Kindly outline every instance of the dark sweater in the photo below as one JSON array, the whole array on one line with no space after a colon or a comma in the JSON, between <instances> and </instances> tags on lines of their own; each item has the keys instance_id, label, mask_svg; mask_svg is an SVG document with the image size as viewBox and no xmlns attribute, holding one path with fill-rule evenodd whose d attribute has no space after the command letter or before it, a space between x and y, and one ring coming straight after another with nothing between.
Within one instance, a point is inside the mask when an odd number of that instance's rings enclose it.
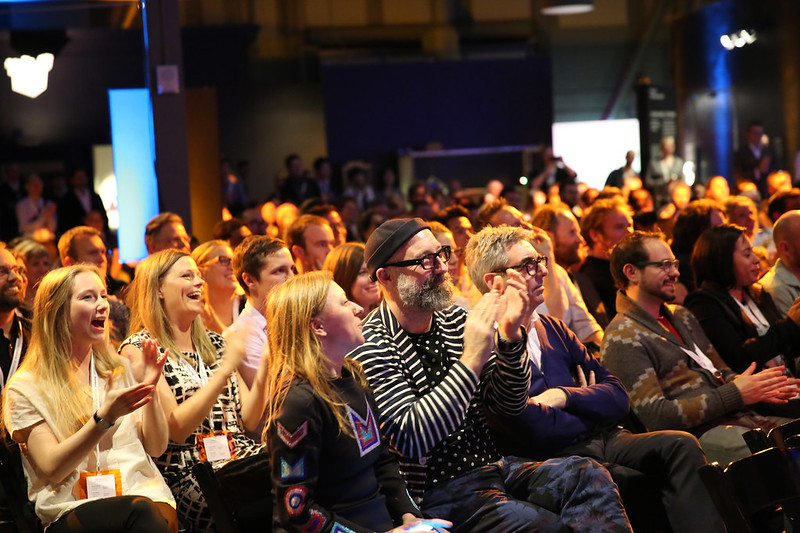
<instances>
[{"instance_id":1,"label":"dark sweater","mask_svg":"<svg viewBox=\"0 0 800 533\"><path fill-rule=\"evenodd\" d=\"M266 439L271 458L274 507L274 531L347 531L364 532L385 531L402 522L402 514L409 513L421 516L408 495L405 483L399 475L397 463L379 434L378 415L374 398L345 370L343 376L333 382L343 401L349 407L348 418L356 438L341 432L333 412L305 380L296 379L289 388L280 417L269 428Z\"/></svg>"},{"instance_id":2,"label":"dark sweater","mask_svg":"<svg viewBox=\"0 0 800 533\"><path fill-rule=\"evenodd\" d=\"M612 320L616 314L616 288L614 280L610 270L610 260L589 256L585 261L581 267L580 272L589 278L601 299L605 308L606 315L608 320Z\"/></svg>"}]
</instances>

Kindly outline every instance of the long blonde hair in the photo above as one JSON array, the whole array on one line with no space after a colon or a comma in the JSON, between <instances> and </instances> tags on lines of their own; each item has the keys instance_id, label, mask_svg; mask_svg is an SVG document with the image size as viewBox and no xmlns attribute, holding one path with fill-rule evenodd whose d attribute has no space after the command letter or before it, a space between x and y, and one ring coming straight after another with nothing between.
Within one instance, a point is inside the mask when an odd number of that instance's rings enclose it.
<instances>
[{"instance_id":1,"label":"long blonde hair","mask_svg":"<svg viewBox=\"0 0 800 533\"><path fill-rule=\"evenodd\" d=\"M74 433L86 423L93 409L90 389L78 381L76 364L72 356L72 337L70 329L70 303L74 290L74 280L80 273L94 273L105 287L104 278L94 265L79 264L50 271L41 281L34 303L34 313L31 338L27 352L19 370L33 375L39 388L44 391L43 398L62 439ZM97 373L101 375L122 367L122 360L109 348L108 327L104 339L92 346Z\"/></svg>"},{"instance_id":2,"label":"long blonde hair","mask_svg":"<svg viewBox=\"0 0 800 533\"><path fill-rule=\"evenodd\" d=\"M317 271L293 278L278 286L270 295L267 305L268 341L270 350L267 385L270 392L267 410L264 436L281 413L284 400L293 379L298 378L306 380L334 413L340 429L343 433L353 436L353 431L347 419L346 405L332 384L333 378L325 363L325 358L320 341L311 328L311 320L322 312L325 306L332 279L331 273L327 271ZM351 372L366 389L367 383L359 363L346 358L342 366Z\"/></svg>"},{"instance_id":3,"label":"long blonde hair","mask_svg":"<svg viewBox=\"0 0 800 533\"><path fill-rule=\"evenodd\" d=\"M159 297L161 285L165 276L178 260L184 257L192 258L189 254L169 248L149 256L137 266L135 277L128 291L128 304L131 309L131 322L130 331L134 333L144 329L157 341L162 349L169 349L170 355L178 361L184 354L177 345L172 330L172 324L167 315L163 302ZM199 314L192 322L190 331L193 344L206 365L212 365L217 359L217 353L207 334Z\"/></svg>"}]
</instances>

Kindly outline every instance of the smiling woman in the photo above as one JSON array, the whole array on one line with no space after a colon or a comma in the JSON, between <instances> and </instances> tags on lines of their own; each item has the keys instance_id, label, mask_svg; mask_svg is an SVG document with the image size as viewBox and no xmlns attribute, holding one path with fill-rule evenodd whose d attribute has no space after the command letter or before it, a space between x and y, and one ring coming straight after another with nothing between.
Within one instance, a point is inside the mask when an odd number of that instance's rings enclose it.
<instances>
[{"instance_id":1,"label":"smiling woman","mask_svg":"<svg viewBox=\"0 0 800 533\"><path fill-rule=\"evenodd\" d=\"M697 241L692 257L692 264L699 289L688 295L684 304L699 320L707 336L726 363L735 371L743 372L753 363L757 371L765 367L784 365L796 376L794 358L800 351L800 303L796 302L784 319L780 316L769 294L757 283L759 274L759 259L754 253L745 228L730 223L707 229ZM788 406L793 410L785 415L799 416L800 410L792 401Z\"/></svg>"},{"instance_id":2,"label":"smiling woman","mask_svg":"<svg viewBox=\"0 0 800 533\"><path fill-rule=\"evenodd\" d=\"M220 334L235 321L239 314L241 290L238 285L234 274L232 264L233 252L227 242L220 240L214 240L203 243L192 252L192 257L196 263L205 281L205 291L203 295L203 306L202 319L206 328Z\"/></svg>"},{"instance_id":3,"label":"smiling woman","mask_svg":"<svg viewBox=\"0 0 800 533\"><path fill-rule=\"evenodd\" d=\"M23 465L38 515L48 532L77 532L90 531L164 533L178 531L174 499L150 457L162 453L167 443L167 425L155 385L165 364L154 343L145 343L140 363L135 368L109 350L106 325L109 311L105 284L94 267L82 265L61 268L47 274L42 281L35 303L31 343L23 363L6 387L3 399L4 422L12 438L25 446Z\"/></svg>"},{"instance_id":4,"label":"smiling woman","mask_svg":"<svg viewBox=\"0 0 800 533\"><path fill-rule=\"evenodd\" d=\"M166 361L163 374L157 386L163 401L164 413L168 422L169 440L166 451L155 461L176 498L178 512L182 522L193 531L214 530L211 517L198 485L191 472L191 465L203 459L218 465L232 458L241 458L262 452L262 447L244 435L244 429L256 429L266 402L266 389L262 386L265 369L259 371L250 390L238 374L244 351L239 339L233 337L227 345L222 336L207 330L201 319L204 281L194 260L188 254L175 250L163 250L140 262L129 293L132 314L131 331L137 331L122 344L121 353L135 363L141 360L149 339L158 340L161 355Z\"/></svg>"}]
</instances>

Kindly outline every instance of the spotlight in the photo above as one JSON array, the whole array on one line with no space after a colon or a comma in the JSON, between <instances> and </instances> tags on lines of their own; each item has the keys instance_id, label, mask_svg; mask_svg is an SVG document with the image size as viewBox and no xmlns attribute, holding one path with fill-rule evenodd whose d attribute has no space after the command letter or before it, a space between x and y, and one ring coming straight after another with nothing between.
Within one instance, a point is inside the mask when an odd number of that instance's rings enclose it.
<instances>
[{"instance_id":1,"label":"spotlight","mask_svg":"<svg viewBox=\"0 0 800 533\"><path fill-rule=\"evenodd\" d=\"M586 13L591 11L594 9L593 0L548 0L540 11L545 15L565 15Z\"/></svg>"},{"instance_id":2,"label":"spotlight","mask_svg":"<svg viewBox=\"0 0 800 533\"><path fill-rule=\"evenodd\" d=\"M12 91L26 96L30 98L36 98L46 90L48 85L48 75L53 66L54 58L53 54L49 53L43 53L38 55L35 59L28 55L24 55L18 58L7 58L4 62L4 67L11 80Z\"/></svg>"},{"instance_id":3,"label":"spotlight","mask_svg":"<svg viewBox=\"0 0 800 533\"><path fill-rule=\"evenodd\" d=\"M520 185L524 185L523 186L528 184L528 178L525 176L521 176L519 179L519 180Z\"/></svg>"},{"instance_id":4,"label":"spotlight","mask_svg":"<svg viewBox=\"0 0 800 533\"><path fill-rule=\"evenodd\" d=\"M753 43L756 41L756 32L753 30L747 31L749 30L741 29L743 30L720 36L720 44L727 50L732 50L735 48L740 48Z\"/></svg>"}]
</instances>

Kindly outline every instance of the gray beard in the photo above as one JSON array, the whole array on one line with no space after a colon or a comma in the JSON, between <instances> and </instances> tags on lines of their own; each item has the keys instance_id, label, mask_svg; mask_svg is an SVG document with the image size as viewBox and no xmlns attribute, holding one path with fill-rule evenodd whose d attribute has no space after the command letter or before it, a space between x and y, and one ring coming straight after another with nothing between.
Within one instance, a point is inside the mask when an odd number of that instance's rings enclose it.
<instances>
[{"instance_id":1,"label":"gray beard","mask_svg":"<svg viewBox=\"0 0 800 533\"><path fill-rule=\"evenodd\" d=\"M424 312L431 312L442 311L454 303L454 288L449 273L441 273L430 277L422 286L417 285L415 279L410 276L402 274L398 276L397 286L400 299L405 306L412 307ZM444 276L444 282L435 287L435 283L440 281Z\"/></svg>"}]
</instances>

